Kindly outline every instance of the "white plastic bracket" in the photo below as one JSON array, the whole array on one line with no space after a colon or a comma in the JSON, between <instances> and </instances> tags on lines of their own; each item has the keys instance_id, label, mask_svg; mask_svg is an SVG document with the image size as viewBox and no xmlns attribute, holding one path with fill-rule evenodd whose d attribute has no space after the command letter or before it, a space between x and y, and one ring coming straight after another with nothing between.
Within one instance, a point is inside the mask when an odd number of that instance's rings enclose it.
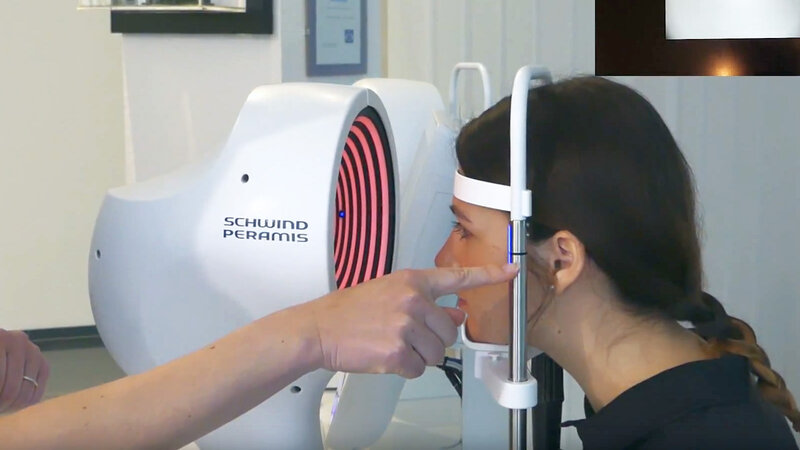
<instances>
[{"instance_id":1,"label":"white plastic bracket","mask_svg":"<svg viewBox=\"0 0 800 450\"><path fill-rule=\"evenodd\" d=\"M466 335L465 324L460 327L461 340L463 347L473 350L475 354L474 376L482 381L496 402L503 407L509 409L526 409L536 406L538 399L538 381L528 372L528 379L523 382L513 382L509 380L508 372L509 362L509 346L474 342ZM532 347L527 347L526 358L530 359L542 353L539 349Z\"/></svg>"},{"instance_id":2,"label":"white plastic bracket","mask_svg":"<svg viewBox=\"0 0 800 450\"><path fill-rule=\"evenodd\" d=\"M536 406L538 399L538 381L528 372L527 380L522 382L513 382L508 379L508 372L509 362L507 353L488 352L476 351L475 356L475 377L482 381L496 402L504 408L513 409L527 409Z\"/></svg>"}]
</instances>

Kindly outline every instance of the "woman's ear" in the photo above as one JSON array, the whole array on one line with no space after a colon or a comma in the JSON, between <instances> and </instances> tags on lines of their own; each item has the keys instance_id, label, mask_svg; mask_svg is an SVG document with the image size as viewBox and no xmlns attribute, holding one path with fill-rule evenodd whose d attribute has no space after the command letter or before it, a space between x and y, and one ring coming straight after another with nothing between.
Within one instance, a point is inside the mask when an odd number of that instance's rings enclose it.
<instances>
[{"instance_id":1,"label":"woman's ear","mask_svg":"<svg viewBox=\"0 0 800 450\"><path fill-rule=\"evenodd\" d=\"M545 250L546 259L548 263L550 271L553 275L550 282L554 285L555 294L560 294L576 281L582 272L586 263L587 256L585 248L580 240L571 232L562 230L555 233L547 242Z\"/></svg>"}]
</instances>

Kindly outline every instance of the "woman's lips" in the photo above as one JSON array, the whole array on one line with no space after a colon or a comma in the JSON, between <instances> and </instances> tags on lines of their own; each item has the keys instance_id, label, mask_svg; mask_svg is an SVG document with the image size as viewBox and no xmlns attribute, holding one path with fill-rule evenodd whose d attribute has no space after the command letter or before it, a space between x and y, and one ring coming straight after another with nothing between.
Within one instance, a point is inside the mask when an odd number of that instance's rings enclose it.
<instances>
[{"instance_id":1,"label":"woman's lips","mask_svg":"<svg viewBox=\"0 0 800 450\"><path fill-rule=\"evenodd\" d=\"M459 297L457 301L457 305L455 305L459 308L463 308L465 307L467 303L463 298Z\"/></svg>"}]
</instances>

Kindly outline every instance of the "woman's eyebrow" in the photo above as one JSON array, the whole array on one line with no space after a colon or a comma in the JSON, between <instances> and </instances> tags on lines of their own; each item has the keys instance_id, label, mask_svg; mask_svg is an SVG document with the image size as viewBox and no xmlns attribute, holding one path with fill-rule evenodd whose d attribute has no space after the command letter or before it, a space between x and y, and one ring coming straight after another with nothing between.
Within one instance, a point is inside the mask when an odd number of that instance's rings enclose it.
<instances>
[{"instance_id":1,"label":"woman's eyebrow","mask_svg":"<svg viewBox=\"0 0 800 450\"><path fill-rule=\"evenodd\" d=\"M451 204L450 207L451 210L456 217L465 221L469 223L471 223L471 222L467 216L462 212L454 205Z\"/></svg>"}]
</instances>

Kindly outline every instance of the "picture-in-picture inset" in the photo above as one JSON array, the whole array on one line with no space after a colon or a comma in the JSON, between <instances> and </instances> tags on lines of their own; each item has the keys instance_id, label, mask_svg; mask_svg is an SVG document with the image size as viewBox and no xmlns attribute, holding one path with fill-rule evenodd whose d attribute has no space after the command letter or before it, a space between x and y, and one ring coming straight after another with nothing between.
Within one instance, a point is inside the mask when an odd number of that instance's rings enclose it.
<instances>
[{"instance_id":1,"label":"picture-in-picture inset","mask_svg":"<svg viewBox=\"0 0 800 450\"><path fill-rule=\"evenodd\" d=\"M800 0L658 0L633 2L629 0L603 0L595 2L595 71L596 75L711 76L794 75L800 75Z\"/></svg>"}]
</instances>

